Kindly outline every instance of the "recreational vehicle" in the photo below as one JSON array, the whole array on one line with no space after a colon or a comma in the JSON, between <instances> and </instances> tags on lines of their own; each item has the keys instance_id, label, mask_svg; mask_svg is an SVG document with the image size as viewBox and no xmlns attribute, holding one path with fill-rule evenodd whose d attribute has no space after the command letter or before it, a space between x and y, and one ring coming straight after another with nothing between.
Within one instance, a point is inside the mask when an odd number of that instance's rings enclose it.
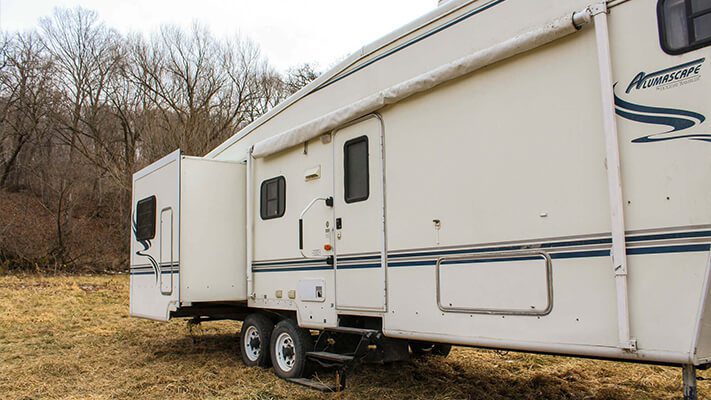
<instances>
[{"instance_id":1,"label":"recreational vehicle","mask_svg":"<svg viewBox=\"0 0 711 400\"><path fill-rule=\"evenodd\" d=\"M164 321L177 317L243 320L239 342L243 361L250 366L272 365L277 376L325 390L330 387L308 380L314 365L337 367L337 387L343 387L343 373L360 361L404 360L411 352L447 353L451 345L568 355L682 366L685 397L696 399L695 370L711 364L711 122L711 0L453 0L361 49L203 157L186 157L178 150L133 175L130 315Z\"/></svg>"}]
</instances>

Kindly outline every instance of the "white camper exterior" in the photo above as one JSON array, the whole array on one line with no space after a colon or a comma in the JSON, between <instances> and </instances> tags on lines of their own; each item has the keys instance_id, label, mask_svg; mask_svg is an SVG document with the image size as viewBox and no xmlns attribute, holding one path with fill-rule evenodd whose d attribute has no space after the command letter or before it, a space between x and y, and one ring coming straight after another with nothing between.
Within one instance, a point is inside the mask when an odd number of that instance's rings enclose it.
<instances>
[{"instance_id":1,"label":"white camper exterior","mask_svg":"<svg viewBox=\"0 0 711 400\"><path fill-rule=\"evenodd\" d=\"M195 163L225 165L176 184L178 174L154 167L136 174L133 204L157 193L159 207L171 203L182 224L172 243L178 261L179 290L165 295L166 277L150 275L140 256L141 243L132 236L132 314L160 319L188 315L197 302L207 307L191 315L207 316L210 304L250 317L242 339L245 362L264 365L259 346L269 339L277 373L287 378L304 363L297 340L288 341L297 328L341 333L353 328L374 331L393 342L438 343L683 365L688 398L694 397L693 367L711 364L711 306L709 297L711 224L711 109L710 48L711 4L686 0L618 0L596 3L585 0L454 0L354 54ZM220 230L192 229L184 224L191 195L197 208L210 204L213 213L195 219L226 223ZM215 272L201 278L201 295L193 299L183 281L204 268ZM194 195L189 182L216 190L209 196ZM153 242L165 244L161 228ZM296 355L279 351L295 345Z\"/></svg>"}]
</instances>

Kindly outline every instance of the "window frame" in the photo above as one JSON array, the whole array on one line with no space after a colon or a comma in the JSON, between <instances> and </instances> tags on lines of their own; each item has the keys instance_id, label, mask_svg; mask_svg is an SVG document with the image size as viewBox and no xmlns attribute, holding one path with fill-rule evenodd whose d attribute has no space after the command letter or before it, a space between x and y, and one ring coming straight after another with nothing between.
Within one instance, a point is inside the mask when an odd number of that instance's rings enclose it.
<instances>
[{"instance_id":1,"label":"window frame","mask_svg":"<svg viewBox=\"0 0 711 400\"><path fill-rule=\"evenodd\" d=\"M155 195L150 196L139 200L136 204L136 228L135 235L137 241L145 241L154 239L156 234L156 216L157 200ZM152 203L151 213L152 218L148 219L150 222L150 235L144 235L142 231L142 226L143 226L139 211L142 205L149 202Z\"/></svg>"},{"instance_id":2,"label":"window frame","mask_svg":"<svg viewBox=\"0 0 711 400\"><path fill-rule=\"evenodd\" d=\"M285 215L286 207L286 178L282 175L264 180L260 186L260 216L262 220L269 220L283 217ZM270 200L266 190L267 186L275 181L277 185L277 195L276 199L277 203L277 214L271 216L267 215L267 205ZM279 187L283 187L283 191L280 192Z\"/></svg>"},{"instance_id":3,"label":"window frame","mask_svg":"<svg viewBox=\"0 0 711 400\"><path fill-rule=\"evenodd\" d=\"M711 8L694 13L692 11L691 0L683 0L685 4L687 28L686 36L690 45L676 49L670 48L667 42L667 30L665 24L664 4L670 0L658 0L657 7L657 15L660 46L664 52L671 55L678 55L693 51L711 45L711 37L700 41L691 42L691 38L695 39L694 26L694 19L711 13Z\"/></svg>"},{"instance_id":4,"label":"window frame","mask_svg":"<svg viewBox=\"0 0 711 400\"><path fill-rule=\"evenodd\" d=\"M370 171L369 158L370 154L369 149L369 139L367 135L363 135L349 140L344 143L343 150L343 163L344 167L343 171L344 179L344 201L348 204L365 201L369 198L370 192ZM351 197L349 199L348 192L349 183L348 164L349 158L348 147L355 144L360 143L361 142L365 142L366 148L366 158L365 160L366 176L365 196Z\"/></svg>"}]
</instances>

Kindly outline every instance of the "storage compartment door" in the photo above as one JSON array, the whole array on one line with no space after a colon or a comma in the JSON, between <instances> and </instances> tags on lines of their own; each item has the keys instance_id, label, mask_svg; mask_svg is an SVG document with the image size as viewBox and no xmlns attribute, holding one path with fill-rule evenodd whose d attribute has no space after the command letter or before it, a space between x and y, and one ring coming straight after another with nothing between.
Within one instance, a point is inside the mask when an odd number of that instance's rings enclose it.
<instances>
[{"instance_id":1,"label":"storage compartment door","mask_svg":"<svg viewBox=\"0 0 711 400\"><path fill-rule=\"evenodd\" d=\"M437 299L439 308L443 311L476 314L513 315L546 315L552 310L553 304L551 259L546 253L540 252L505 254L496 255L486 254L468 256L440 258L436 263L437 285Z\"/></svg>"}]
</instances>

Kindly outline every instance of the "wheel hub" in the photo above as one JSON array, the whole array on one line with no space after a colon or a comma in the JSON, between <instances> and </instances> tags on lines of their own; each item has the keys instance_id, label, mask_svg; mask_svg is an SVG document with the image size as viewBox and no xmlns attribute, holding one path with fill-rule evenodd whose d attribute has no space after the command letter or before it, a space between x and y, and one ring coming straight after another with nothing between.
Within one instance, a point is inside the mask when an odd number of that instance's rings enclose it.
<instances>
[{"instance_id":1,"label":"wheel hub","mask_svg":"<svg viewBox=\"0 0 711 400\"><path fill-rule=\"evenodd\" d=\"M253 348L258 349L260 346L260 339L257 337L253 337L249 338L249 345Z\"/></svg>"},{"instance_id":2,"label":"wheel hub","mask_svg":"<svg viewBox=\"0 0 711 400\"><path fill-rule=\"evenodd\" d=\"M283 353L285 357L290 358L294 356L295 354L293 347L284 347L282 350Z\"/></svg>"}]
</instances>

